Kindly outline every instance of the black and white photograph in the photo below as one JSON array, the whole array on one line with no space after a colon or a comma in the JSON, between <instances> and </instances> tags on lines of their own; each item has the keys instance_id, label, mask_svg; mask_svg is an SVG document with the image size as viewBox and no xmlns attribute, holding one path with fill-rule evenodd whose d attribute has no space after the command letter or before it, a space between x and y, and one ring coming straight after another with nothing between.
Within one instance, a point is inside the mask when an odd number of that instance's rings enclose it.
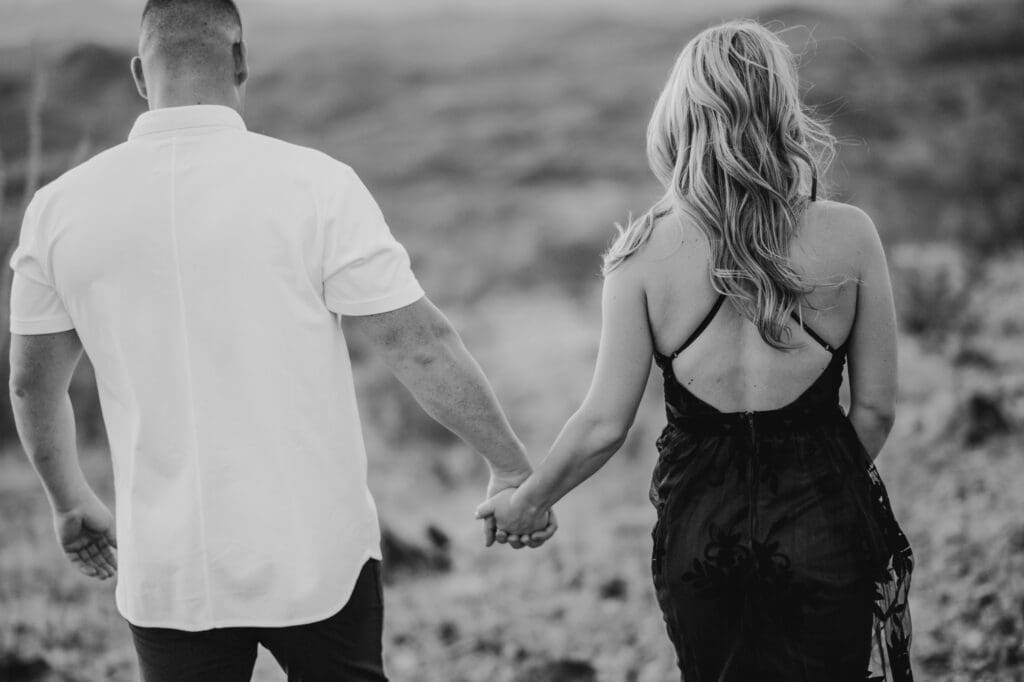
<instances>
[{"instance_id":1,"label":"black and white photograph","mask_svg":"<svg viewBox=\"0 0 1024 682\"><path fill-rule=\"evenodd\" d=\"M0 363L10 385L0 408L0 682L1024 682L1024 0L0 0Z\"/></svg>"}]
</instances>

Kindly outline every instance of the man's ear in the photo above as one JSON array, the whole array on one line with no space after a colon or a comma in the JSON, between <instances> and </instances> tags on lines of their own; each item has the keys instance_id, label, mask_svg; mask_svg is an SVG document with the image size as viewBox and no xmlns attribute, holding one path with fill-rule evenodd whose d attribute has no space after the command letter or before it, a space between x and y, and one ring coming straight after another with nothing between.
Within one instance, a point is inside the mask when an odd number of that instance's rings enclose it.
<instances>
[{"instance_id":1,"label":"man's ear","mask_svg":"<svg viewBox=\"0 0 1024 682\"><path fill-rule=\"evenodd\" d=\"M136 56L131 59L131 72L138 92L143 99L148 99L148 93L140 57Z\"/></svg>"},{"instance_id":2,"label":"man's ear","mask_svg":"<svg viewBox=\"0 0 1024 682\"><path fill-rule=\"evenodd\" d=\"M236 86L241 86L245 84L249 75L249 70L247 60L247 49L244 41L240 40L232 45L232 50L233 54Z\"/></svg>"}]
</instances>

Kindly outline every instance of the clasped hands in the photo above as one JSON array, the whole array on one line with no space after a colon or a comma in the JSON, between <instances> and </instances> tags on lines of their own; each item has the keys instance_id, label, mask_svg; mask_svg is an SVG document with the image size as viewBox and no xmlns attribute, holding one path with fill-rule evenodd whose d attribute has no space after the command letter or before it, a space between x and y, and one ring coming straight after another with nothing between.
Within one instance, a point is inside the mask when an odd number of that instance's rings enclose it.
<instances>
[{"instance_id":1,"label":"clasped hands","mask_svg":"<svg viewBox=\"0 0 1024 682\"><path fill-rule=\"evenodd\" d=\"M493 474L487 493L488 498L476 509L476 518L484 520L485 546L489 547L496 543L507 544L516 550L525 547L538 548L554 535L558 526L553 510L538 508L526 500L520 488L530 474L526 474L505 479Z\"/></svg>"}]
</instances>

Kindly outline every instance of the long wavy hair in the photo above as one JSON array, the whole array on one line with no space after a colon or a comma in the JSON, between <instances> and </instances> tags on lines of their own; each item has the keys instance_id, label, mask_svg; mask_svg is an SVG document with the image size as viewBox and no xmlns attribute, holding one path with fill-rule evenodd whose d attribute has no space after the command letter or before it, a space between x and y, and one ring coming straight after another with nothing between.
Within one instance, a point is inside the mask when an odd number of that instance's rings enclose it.
<instances>
[{"instance_id":1,"label":"long wavy hair","mask_svg":"<svg viewBox=\"0 0 1024 682\"><path fill-rule=\"evenodd\" d=\"M791 348L788 320L812 285L790 265L789 246L811 190L834 157L834 138L801 102L795 60L790 48L773 32L752 20L731 21L702 31L684 47L658 100L647 130L647 154L651 170L667 191L646 213L623 226L604 259L604 274L612 272L647 242L657 219L674 213L691 215L710 243L712 284L715 290L729 298L742 314L754 322L763 340L779 349Z\"/></svg>"}]
</instances>

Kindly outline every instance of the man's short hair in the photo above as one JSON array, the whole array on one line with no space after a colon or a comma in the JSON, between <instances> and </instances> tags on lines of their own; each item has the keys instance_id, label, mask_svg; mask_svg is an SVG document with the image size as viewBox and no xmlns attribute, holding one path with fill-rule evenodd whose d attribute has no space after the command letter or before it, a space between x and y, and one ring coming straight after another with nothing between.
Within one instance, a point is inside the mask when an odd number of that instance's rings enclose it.
<instances>
[{"instance_id":1,"label":"man's short hair","mask_svg":"<svg viewBox=\"0 0 1024 682\"><path fill-rule=\"evenodd\" d=\"M230 45L232 36L241 37L242 24L240 15L234 0L148 0L143 10L141 22L141 43L151 45L172 61L184 66L201 66L209 57L211 51L221 45Z\"/></svg>"},{"instance_id":2,"label":"man's short hair","mask_svg":"<svg viewBox=\"0 0 1024 682\"><path fill-rule=\"evenodd\" d=\"M199 16L205 15L212 19L233 19L241 28L241 17L234 0L147 0L142 15L141 23L144 25L151 14L157 21L178 20L186 19L188 14Z\"/></svg>"}]
</instances>

